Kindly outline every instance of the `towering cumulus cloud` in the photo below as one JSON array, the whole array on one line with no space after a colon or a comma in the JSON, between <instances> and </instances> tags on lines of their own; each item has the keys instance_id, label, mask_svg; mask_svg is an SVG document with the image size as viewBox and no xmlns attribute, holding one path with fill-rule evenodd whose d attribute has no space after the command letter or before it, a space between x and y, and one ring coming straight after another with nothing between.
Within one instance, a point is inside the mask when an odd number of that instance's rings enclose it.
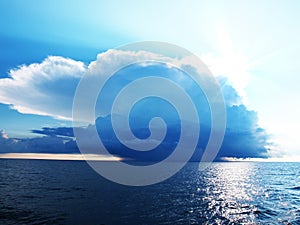
<instances>
[{"instance_id":1,"label":"towering cumulus cloud","mask_svg":"<svg viewBox=\"0 0 300 225\"><path fill-rule=\"evenodd\" d=\"M57 56L50 56L42 62L29 65L23 65L9 72L10 77L0 79L0 103L9 104L14 109L22 113L46 115L61 119L70 120L72 116L72 104L77 85L84 73L92 74L96 70L104 73L112 63L122 64L128 57L151 58L156 59L156 55L145 55L141 52L127 54L118 50L111 50L99 54L97 60L87 66L82 62ZM217 158L226 157L267 157L268 136L265 131L257 125L258 116L256 112L248 110L235 90L223 76L218 78L225 99L227 115L227 126L223 144ZM38 137L32 138L10 138L1 130L0 143L0 152L36 152L59 153L78 153L78 152L72 127L45 127L39 130L31 130ZM150 117L157 113L172 125L168 126L171 130L167 135L162 146L163 149L171 149L176 143L179 133L178 126L180 122L175 111L157 98L142 100L131 112L134 118L131 122L133 132L139 139L149 136L148 122ZM116 86L112 86L107 94L102 97L101 102L97 102L96 111L98 117L95 121L91 121L88 127L76 128L88 133L91 127L95 126L106 147L114 154L136 159L151 160L160 158L159 151L151 155L143 154L143 156L134 152L124 153L124 146L118 142L109 122L111 114L101 111L110 100ZM209 113L202 112L201 117L201 127L200 140L192 160L199 160L205 148L210 131L210 118ZM182 79L180 72L172 71L177 82L181 82L188 90L190 94L196 101L205 102L202 95L194 91L193 86L188 80ZM121 85L131 82L126 73L134 72L129 69L122 71L116 82ZM151 71L157 73L165 68L153 66ZM93 146L89 146L91 153L97 153ZM142 66L134 68L137 72ZM191 123L191 133L194 127ZM201 106L197 109L201 111ZM90 140L86 140L87 145Z\"/></svg>"},{"instance_id":2,"label":"towering cumulus cloud","mask_svg":"<svg viewBox=\"0 0 300 225\"><path fill-rule=\"evenodd\" d=\"M0 103L9 104L15 109L22 113L25 113L41 115L47 115L61 119L71 119L72 102L76 87L79 81L86 69L84 63L57 56L50 56L41 63L35 63L28 66L24 65L12 70L9 72L10 78L0 79Z\"/></svg>"}]
</instances>

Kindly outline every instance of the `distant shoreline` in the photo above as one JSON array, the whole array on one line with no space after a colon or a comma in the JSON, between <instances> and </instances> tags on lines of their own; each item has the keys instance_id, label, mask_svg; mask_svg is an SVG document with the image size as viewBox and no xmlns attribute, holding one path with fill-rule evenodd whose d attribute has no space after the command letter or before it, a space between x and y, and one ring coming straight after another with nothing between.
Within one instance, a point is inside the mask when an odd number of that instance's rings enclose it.
<instances>
[{"instance_id":1,"label":"distant shoreline","mask_svg":"<svg viewBox=\"0 0 300 225\"><path fill-rule=\"evenodd\" d=\"M0 155L0 159L30 159L35 160L33 159L42 160L58 160L79 161L86 161L84 160L96 161L111 162L122 161L121 157L103 155L95 154L84 154L86 155L81 154L77 154L49 153L1 153Z\"/></svg>"}]
</instances>

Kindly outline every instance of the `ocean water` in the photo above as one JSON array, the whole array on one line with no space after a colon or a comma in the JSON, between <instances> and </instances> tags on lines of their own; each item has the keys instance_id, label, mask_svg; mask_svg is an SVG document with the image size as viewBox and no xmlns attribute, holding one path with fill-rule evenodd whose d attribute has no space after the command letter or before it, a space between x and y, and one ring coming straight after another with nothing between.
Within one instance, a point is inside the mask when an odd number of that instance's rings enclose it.
<instances>
[{"instance_id":1,"label":"ocean water","mask_svg":"<svg viewBox=\"0 0 300 225\"><path fill-rule=\"evenodd\" d=\"M300 163L257 163L251 162L235 163L214 163L205 171L199 172L197 163L188 163L181 171L171 178L159 184L143 187L129 187L113 183L96 174L84 161L13 160L0 159L0 224L132 224L271 224L300 224Z\"/></svg>"}]
</instances>

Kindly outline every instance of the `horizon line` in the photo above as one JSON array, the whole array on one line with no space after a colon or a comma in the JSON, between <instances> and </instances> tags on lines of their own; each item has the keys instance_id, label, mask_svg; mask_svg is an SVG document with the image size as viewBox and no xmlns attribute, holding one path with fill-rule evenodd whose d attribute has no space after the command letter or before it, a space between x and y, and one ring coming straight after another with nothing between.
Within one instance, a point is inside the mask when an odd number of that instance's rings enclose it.
<instances>
[{"instance_id":1,"label":"horizon line","mask_svg":"<svg viewBox=\"0 0 300 225\"><path fill-rule=\"evenodd\" d=\"M25 159L52 160L56 160L79 161L96 161L111 162L126 161L126 159L121 157L109 155L93 154L68 153L0 153L0 159ZM222 160L217 162L300 162L300 155L298 156L269 157L271 158L252 158L246 157L248 158L225 157L219 158Z\"/></svg>"},{"instance_id":2,"label":"horizon line","mask_svg":"<svg viewBox=\"0 0 300 225\"><path fill-rule=\"evenodd\" d=\"M79 161L103 161L107 162L111 161L112 162L121 161L124 159L123 158L115 156L109 155L93 154L89 154L69 153L0 153L0 159L26 159L49 160L58 160Z\"/></svg>"}]
</instances>

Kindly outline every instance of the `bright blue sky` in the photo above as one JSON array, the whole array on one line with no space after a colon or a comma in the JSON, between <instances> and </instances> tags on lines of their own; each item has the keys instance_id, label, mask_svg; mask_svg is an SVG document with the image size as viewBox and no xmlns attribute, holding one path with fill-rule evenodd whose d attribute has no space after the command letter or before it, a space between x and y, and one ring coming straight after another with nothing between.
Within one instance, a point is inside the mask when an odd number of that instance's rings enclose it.
<instances>
[{"instance_id":1,"label":"bright blue sky","mask_svg":"<svg viewBox=\"0 0 300 225\"><path fill-rule=\"evenodd\" d=\"M96 58L97 53L130 42L146 40L156 40L170 42L186 48L195 53L209 66L214 74L227 76L242 97L245 104L258 112L259 123L271 133L280 150L290 155L299 155L300 144L297 135L300 124L300 110L299 101L300 91L298 87L300 70L299 58L300 44L299 40L300 34L300 1L164 1L75 1L67 0L63 1L55 0L36 1L32 0L21 1L11 0L2 0L0 4L0 77L7 77L7 72L21 64L40 63L49 55L63 56L88 63ZM71 125L69 121L54 119L50 117L21 114L5 105L0 105L1 114L0 121L0 129L4 129L10 136L25 136L28 130L45 126Z\"/></svg>"}]
</instances>

